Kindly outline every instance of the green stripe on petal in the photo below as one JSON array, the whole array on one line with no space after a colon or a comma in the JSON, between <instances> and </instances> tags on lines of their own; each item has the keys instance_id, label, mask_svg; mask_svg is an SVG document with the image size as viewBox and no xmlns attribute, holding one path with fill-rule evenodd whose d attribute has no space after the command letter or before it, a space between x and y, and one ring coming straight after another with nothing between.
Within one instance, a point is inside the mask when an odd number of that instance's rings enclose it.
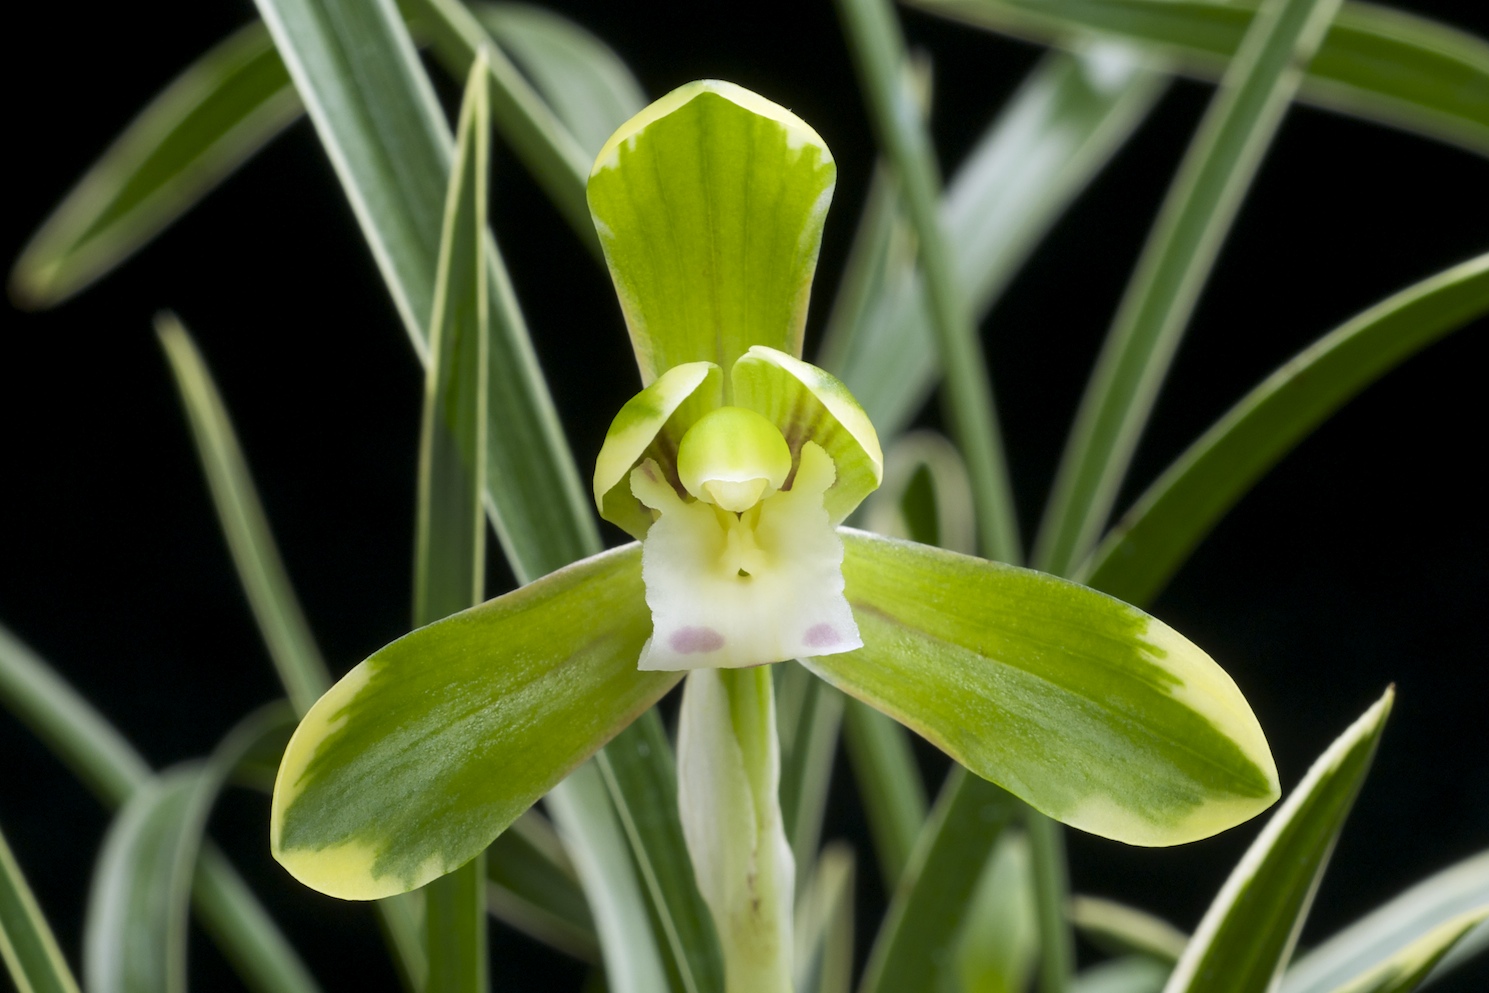
<instances>
[{"instance_id":1,"label":"green stripe on petal","mask_svg":"<svg viewBox=\"0 0 1489 993\"><path fill-rule=\"evenodd\" d=\"M705 80L676 89L623 125L603 147L588 182L589 205L625 315L644 382L649 382L675 365L707 359L727 370L752 344L764 344L798 355L825 215L836 178L835 164L821 137L796 115L735 84Z\"/></svg>"},{"instance_id":2,"label":"green stripe on petal","mask_svg":"<svg viewBox=\"0 0 1489 993\"><path fill-rule=\"evenodd\" d=\"M275 857L305 885L344 899L372 899L410 890L467 862L543 794L674 685L677 674L638 673L635 663L651 629L641 581L640 548L631 545L578 562L503 597L424 627L388 645L348 673L308 712L286 750L274 794L270 842Z\"/></svg>"},{"instance_id":3,"label":"green stripe on petal","mask_svg":"<svg viewBox=\"0 0 1489 993\"><path fill-rule=\"evenodd\" d=\"M770 347L754 346L734 366L731 375L736 404L757 410L777 425L795 454L808 439L822 446L833 459L838 477L823 501L833 525L841 523L879 484L883 475L883 454L875 431L865 412L844 384L826 371Z\"/></svg>"},{"instance_id":4,"label":"green stripe on petal","mask_svg":"<svg viewBox=\"0 0 1489 993\"><path fill-rule=\"evenodd\" d=\"M1261 729L1235 683L1206 654L1162 623L1131 606L1084 587L1037 572L840 528L845 544L844 581L865 648L802 661L829 681L917 731L975 773L996 782L1054 818L1092 833L1137 845L1172 845L1212 835L1261 812L1279 796L1277 773Z\"/></svg>"},{"instance_id":5,"label":"green stripe on petal","mask_svg":"<svg viewBox=\"0 0 1489 993\"><path fill-rule=\"evenodd\" d=\"M628 481L630 471L645 458L652 458L671 478L676 476L675 458L684 433L704 414L722 403L722 377L715 363L699 361L672 367L624 405L612 422L598 456L592 490L601 516L639 539L645 536L653 517L630 492Z\"/></svg>"}]
</instances>

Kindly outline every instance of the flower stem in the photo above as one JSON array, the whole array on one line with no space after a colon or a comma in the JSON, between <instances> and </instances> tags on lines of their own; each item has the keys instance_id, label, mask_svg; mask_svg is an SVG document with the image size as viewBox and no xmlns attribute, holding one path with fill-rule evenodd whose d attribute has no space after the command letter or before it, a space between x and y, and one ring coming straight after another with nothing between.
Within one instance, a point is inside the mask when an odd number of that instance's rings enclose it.
<instances>
[{"instance_id":1,"label":"flower stem","mask_svg":"<svg viewBox=\"0 0 1489 993\"><path fill-rule=\"evenodd\" d=\"M724 958L727 993L791 993L794 862L784 831L779 802L780 761L772 678L767 666L742 669L696 670L688 675L679 722L678 741L679 813L698 884L714 920Z\"/></svg>"}]
</instances>

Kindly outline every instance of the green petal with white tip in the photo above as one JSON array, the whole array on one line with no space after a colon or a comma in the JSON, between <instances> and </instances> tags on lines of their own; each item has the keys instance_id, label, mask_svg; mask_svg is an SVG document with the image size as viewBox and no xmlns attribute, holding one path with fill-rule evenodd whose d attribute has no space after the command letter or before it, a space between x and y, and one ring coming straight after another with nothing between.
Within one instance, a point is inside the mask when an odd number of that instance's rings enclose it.
<instances>
[{"instance_id":1,"label":"green petal with white tip","mask_svg":"<svg viewBox=\"0 0 1489 993\"><path fill-rule=\"evenodd\" d=\"M1091 833L1136 845L1172 845L1203 838L1235 825L1269 807L1280 794L1275 766L1259 724L1235 683L1208 655L1170 628L1136 608L1085 587L1037 572L843 528L845 590L865 646L858 651L801 660L821 677L917 731L975 773L998 784L1050 816Z\"/></svg>"},{"instance_id":2,"label":"green petal with white tip","mask_svg":"<svg viewBox=\"0 0 1489 993\"><path fill-rule=\"evenodd\" d=\"M825 507L834 526L842 522L879 484L883 475L883 456L877 434L862 407L843 383L824 370L770 347L754 346L734 365L731 374L735 403L758 411L778 426L794 453L809 439L822 446L832 458L837 472L836 481L825 497Z\"/></svg>"},{"instance_id":3,"label":"green petal with white tip","mask_svg":"<svg viewBox=\"0 0 1489 993\"><path fill-rule=\"evenodd\" d=\"M636 660L650 632L637 546L630 545L576 563L511 593L413 632L382 649L348 673L308 712L286 750L276 783L271 818L271 850L301 883L342 899L372 899L409 891L468 862L538 798L676 684L677 675L637 672Z\"/></svg>"},{"instance_id":4,"label":"green petal with white tip","mask_svg":"<svg viewBox=\"0 0 1489 993\"><path fill-rule=\"evenodd\" d=\"M825 215L835 183L835 163L820 137L795 114L735 84L706 80L685 85L652 104L617 130L599 154L588 183L589 205L630 332L644 382L677 365L706 359L726 370L753 344L765 344L798 355Z\"/></svg>"},{"instance_id":5,"label":"green petal with white tip","mask_svg":"<svg viewBox=\"0 0 1489 993\"><path fill-rule=\"evenodd\" d=\"M644 537L652 522L652 516L631 493L628 480L632 468L644 459L653 459L668 475L675 476L675 459L683 435L705 413L722 403L722 380L718 366L709 362L694 362L672 367L625 404L611 423L597 460L593 483L594 498L602 517L627 531L638 540Z\"/></svg>"}]
</instances>

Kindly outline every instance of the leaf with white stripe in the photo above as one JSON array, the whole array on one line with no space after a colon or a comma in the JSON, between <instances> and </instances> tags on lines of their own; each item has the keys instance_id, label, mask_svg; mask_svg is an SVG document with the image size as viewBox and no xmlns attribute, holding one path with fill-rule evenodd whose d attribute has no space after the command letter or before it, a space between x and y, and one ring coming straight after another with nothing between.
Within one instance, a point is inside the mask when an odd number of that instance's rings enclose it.
<instances>
[{"instance_id":1,"label":"leaf with white stripe","mask_svg":"<svg viewBox=\"0 0 1489 993\"><path fill-rule=\"evenodd\" d=\"M1423 936L1466 913L1489 906L1489 849L1447 868L1422 881L1334 935L1294 962L1283 979L1282 993L1326 993L1373 968L1419 940ZM1489 926L1481 926L1458 943L1437 969L1438 975L1473 953L1489 949Z\"/></svg>"},{"instance_id":2,"label":"leaf with white stripe","mask_svg":"<svg viewBox=\"0 0 1489 993\"><path fill-rule=\"evenodd\" d=\"M1165 987L1165 993L1260 993L1271 988L1289 959L1338 836L1369 769L1395 693L1391 688L1326 750L1271 819L1233 871L1205 915Z\"/></svg>"},{"instance_id":3,"label":"leaf with white stripe","mask_svg":"<svg viewBox=\"0 0 1489 993\"><path fill-rule=\"evenodd\" d=\"M184 993L186 986L187 923L193 874L211 807L224 782L242 758L267 738L283 734L292 719L287 706L274 704L255 712L235 727L206 761L183 763L151 779L133 793L109 828L95 870L84 929L84 976L89 993Z\"/></svg>"},{"instance_id":4,"label":"leaf with white stripe","mask_svg":"<svg viewBox=\"0 0 1489 993\"><path fill-rule=\"evenodd\" d=\"M78 986L60 950L44 914L37 903L4 836L0 832L0 954L19 993L78 993Z\"/></svg>"}]
</instances>

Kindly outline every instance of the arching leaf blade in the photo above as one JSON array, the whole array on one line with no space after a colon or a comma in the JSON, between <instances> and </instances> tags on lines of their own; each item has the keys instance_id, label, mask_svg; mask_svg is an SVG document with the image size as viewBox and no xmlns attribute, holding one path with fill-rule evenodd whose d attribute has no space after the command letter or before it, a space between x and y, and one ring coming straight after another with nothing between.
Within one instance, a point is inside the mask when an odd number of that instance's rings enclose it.
<instances>
[{"instance_id":1,"label":"arching leaf blade","mask_svg":"<svg viewBox=\"0 0 1489 993\"><path fill-rule=\"evenodd\" d=\"M329 674L292 587L224 403L203 358L184 326L173 314L162 314L156 318L156 329L178 387L219 520L241 582L282 685L298 712L303 713L330 684Z\"/></svg>"},{"instance_id":2,"label":"arching leaf blade","mask_svg":"<svg viewBox=\"0 0 1489 993\"><path fill-rule=\"evenodd\" d=\"M656 711L644 714L597 755L596 762L630 846L653 915L664 942L660 944L669 975L682 993L723 993L724 968L715 927L697 885L679 819L676 768L671 745Z\"/></svg>"},{"instance_id":3,"label":"arching leaf blade","mask_svg":"<svg viewBox=\"0 0 1489 993\"><path fill-rule=\"evenodd\" d=\"M1489 154L1489 42L1463 31L1404 11L1368 3L1349 2L1343 6L1303 80L1299 96L1304 101L1457 145L1480 154ZM1196 0L1102 0L910 0L923 10L1048 44L1080 44L1092 34L1150 47L1185 71L1204 78L1219 78L1237 48L1261 0L1217 4Z\"/></svg>"},{"instance_id":4,"label":"arching leaf blade","mask_svg":"<svg viewBox=\"0 0 1489 993\"><path fill-rule=\"evenodd\" d=\"M931 993L959 981L956 951L965 909L994 845L1023 809L1005 790L955 767L948 777L898 881L868 959L861 988L864 993Z\"/></svg>"},{"instance_id":5,"label":"arching leaf blade","mask_svg":"<svg viewBox=\"0 0 1489 993\"><path fill-rule=\"evenodd\" d=\"M1369 769L1395 695L1389 688L1380 700L1351 725L1316 761L1299 785L1274 814L1228 878L1196 930L1165 987L1165 993L1254 993L1270 989L1288 962L1335 843Z\"/></svg>"},{"instance_id":6,"label":"arching leaf blade","mask_svg":"<svg viewBox=\"0 0 1489 993\"><path fill-rule=\"evenodd\" d=\"M1035 565L1068 576L1097 543L1196 303L1243 200L1311 58L1338 7L1340 0L1267 0L1251 23L1175 174L1126 289L1085 391L1059 465L1035 546Z\"/></svg>"},{"instance_id":7,"label":"arching leaf blade","mask_svg":"<svg viewBox=\"0 0 1489 993\"><path fill-rule=\"evenodd\" d=\"M186 69L142 110L46 219L15 264L10 277L11 297L22 306L38 309L58 305L115 268L185 212L301 115L300 101L262 23L252 23L216 45Z\"/></svg>"},{"instance_id":8,"label":"arching leaf blade","mask_svg":"<svg viewBox=\"0 0 1489 993\"><path fill-rule=\"evenodd\" d=\"M121 806L133 792L150 782L151 770L133 746L47 664L5 628L0 625L0 701L30 728L109 810ZM275 923L220 850L209 841L204 844L194 880L193 898L203 925L251 988L260 993L316 993L320 989Z\"/></svg>"},{"instance_id":9,"label":"arching leaf blade","mask_svg":"<svg viewBox=\"0 0 1489 993\"><path fill-rule=\"evenodd\" d=\"M594 251L598 249L584 196L584 185L593 156L580 145L563 121L493 39L480 19L461 0L401 0L400 5L413 26L427 39L438 61L456 78L465 78L479 50L487 49L492 117L502 139L509 145L585 245Z\"/></svg>"},{"instance_id":10,"label":"arching leaf blade","mask_svg":"<svg viewBox=\"0 0 1489 993\"><path fill-rule=\"evenodd\" d=\"M1335 988L1334 993L1410 993L1426 981L1440 961L1489 915L1489 905L1462 915L1439 925L1367 972Z\"/></svg>"},{"instance_id":11,"label":"arching leaf blade","mask_svg":"<svg viewBox=\"0 0 1489 993\"><path fill-rule=\"evenodd\" d=\"M417 482L414 599L414 623L421 626L480 603L484 596L487 523L483 501L486 472L490 318L485 222L487 216L491 132L485 50L471 66L457 125L457 143L447 191L429 339ZM469 862L424 886L424 942L429 967L424 993L477 993L489 988L485 852L480 852Z\"/></svg>"},{"instance_id":12,"label":"arching leaf blade","mask_svg":"<svg viewBox=\"0 0 1489 993\"><path fill-rule=\"evenodd\" d=\"M589 901L602 950L607 988L615 993L652 993L670 989L661 949L662 937L655 934L648 916L644 887L633 870L627 840L596 762L588 762L581 766L544 800L568 849Z\"/></svg>"},{"instance_id":13,"label":"arching leaf blade","mask_svg":"<svg viewBox=\"0 0 1489 993\"><path fill-rule=\"evenodd\" d=\"M488 902L492 915L524 933L584 961L599 965L600 953L595 924L573 866L552 824L532 809L498 837L487 850Z\"/></svg>"},{"instance_id":14,"label":"arching leaf blade","mask_svg":"<svg viewBox=\"0 0 1489 993\"><path fill-rule=\"evenodd\" d=\"M78 993L79 987L58 945L48 922L36 900L4 836L0 832L0 954L19 993Z\"/></svg>"},{"instance_id":15,"label":"arching leaf blade","mask_svg":"<svg viewBox=\"0 0 1489 993\"><path fill-rule=\"evenodd\" d=\"M956 170L941 201L941 218L958 279L975 319L984 317L1048 230L1135 129L1163 89L1164 78L1118 45L1110 45L1080 54L1052 53L1039 63ZM879 236L881 259L862 261L881 270L866 289L851 331L845 326L823 345L824 364L851 388L886 441L907 426L934 387L941 370L921 281L916 273L903 220L891 236ZM900 197L891 194L886 212L899 211Z\"/></svg>"},{"instance_id":16,"label":"arching leaf blade","mask_svg":"<svg viewBox=\"0 0 1489 993\"><path fill-rule=\"evenodd\" d=\"M629 68L612 48L578 23L551 10L523 3L477 3L471 5L472 12L523 72L582 149L593 158L611 134L647 103L641 87Z\"/></svg>"},{"instance_id":17,"label":"arching leaf blade","mask_svg":"<svg viewBox=\"0 0 1489 993\"><path fill-rule=\"evenodd\" d=\"M1489 905L1489 850L1463 860L1427 878L1327 939L1293 962L1283 977L1282 993L1330 993L1355 977L1366 974L1437 929ZM1466 957L1489 948L1489 926L1481 926L1457 943L1433 974L1441 974Z\"/></svg>"},{"instance_id":18,"label":"arching leaf blade","mask_svg":"<svg viewBox=\"0 0 1489 993\"><path fill-rule=\"evenodd\" d=\"M1384 300L1327 334L1264 380L1189 447L1118 522L1078 573L1087 583L1130 602L1145 603L1155 595L1224 513L1270 468L1347 400L1416 352L1489 310L1489 255L1483 255L1428 278Z\"/></svg>"},{"instance_id":19,"label":"arching leaf blade","mask_svg":"<svg viewBox=\"0 0 1489 993\"><path fill-rule=\"evenodd\" d=\"M1139 954L1170 964L1177 961L1190 938L1167 921L1141 909L1109 899L1078 895L1071 900L1070 914L1073 925L1094 944L1105 949L1124 954Z\"/></svg>"},{"instance_id":20,"label":"arching leaf blade","mask_svg":"<svg viewBox=\"0 0 1489 993\"><path fill-rule=\"evenodd\" d=\"M850 697L844 703L844 741L863 803L885 888L895 886L909 859L928 812L925 786L904 727L866 703Z\"/></svg>"},{"instance_id":21,"label":"arching leaf blade","mask_svg":"<svg viewBox=\"0 0 1489 993\"><path fill-rule=\"evenodd\" d=\"M186 986L187 921L192 878L211 806L234 766L260 742L287 730L292 715L282 703L261 709L235 727L206 761L184 763L158 775L136 790L109 827L95 870L84 929L84 975L90 993L184 993Z\"/></svg>"}]
</instances>

